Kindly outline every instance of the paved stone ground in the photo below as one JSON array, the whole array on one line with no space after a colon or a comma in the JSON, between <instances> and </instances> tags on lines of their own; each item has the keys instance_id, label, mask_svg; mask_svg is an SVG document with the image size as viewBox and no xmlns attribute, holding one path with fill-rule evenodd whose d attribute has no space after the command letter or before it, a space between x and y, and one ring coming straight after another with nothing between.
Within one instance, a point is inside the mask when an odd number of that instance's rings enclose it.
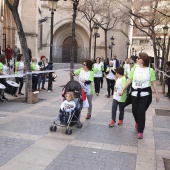
<instances>
[{"instance_id":1,"label":"paved stone ground","mask_svg":"<svg viewBox=\"0 0 170 170\"><path fill-rule=\"evenodd\" d=\"M85 120L86 109L83 109L81 115L81 121L83 124L83 129L78 129L74 126L72 135L65 135L65 128L58 127L57 132L50 132L49 127L54 120L58 112L62 99L61 95L62 85L66 84L69 80L69 70L57 70L56 72L58 76L56 80L53 84L53 92L41 91L39 94L40 102L35 104L28 104L24 103L22 98L18 99L6 94L10 101L0 102L0 170L67 170L65 169L76 170L132 170L164 170L163 158L170 159L170 117L165 115L161 116L155 114L155 109L170 110L169 106L170 100L166 98L160 93L161 101L157 104L155 101L155 94L153 94L153 101L147 112L146 119L146 126L143 140L137 140L137 133L134 127L134 120L131 111L131 105L126 108L124 122L123 126L116 126L112 128L108 127L111 115L110 111L112 102L111 98L106 98L106 80L99 96L94 95L93 100L93 111L91 120ZM158 85L160 91L161 87Z\"/></svg>"}]
</instances>

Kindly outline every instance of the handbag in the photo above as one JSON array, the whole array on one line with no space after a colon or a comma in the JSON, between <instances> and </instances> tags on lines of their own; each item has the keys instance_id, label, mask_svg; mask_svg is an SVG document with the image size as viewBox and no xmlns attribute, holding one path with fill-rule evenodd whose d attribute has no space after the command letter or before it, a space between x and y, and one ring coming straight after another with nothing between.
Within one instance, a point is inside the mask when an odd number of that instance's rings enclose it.
<instances>
[{"instance_id":1,"label":"handbag","mask_svg":"<svg viewBox=\"0 0 170 170\"><path fill-rule=\"evenodd\" d=\"M83 108L88 108L89 106L89 102L88 104L87 96L86 98L83 102Z\"/></svg>"}]
</instances>

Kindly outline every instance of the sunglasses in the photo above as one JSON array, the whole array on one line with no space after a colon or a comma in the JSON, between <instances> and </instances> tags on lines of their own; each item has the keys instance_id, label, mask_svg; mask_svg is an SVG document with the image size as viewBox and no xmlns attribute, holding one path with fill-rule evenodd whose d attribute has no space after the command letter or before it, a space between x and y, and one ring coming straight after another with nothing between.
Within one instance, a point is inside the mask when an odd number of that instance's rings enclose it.
<instances>
[{"instance_id":1,"label":"sunglasses","mask_svg":"<svg viewBox=\"0 0 170 170\"><path fill-rule=\"evenodd\" d=\"M142 58L138 57L137 57L138 60Z\"/></svg>"},{"instance_id":2,"label":"sunglasses","mask_svg":"<svg viewBox=\"0 0 170 170\"><path fill-rule=\"evenodd\" d=\"M131 63L129 64L133 64L135 63Z\"/></svg>"},{"instance_id":3,"label":"sunglasses","mask_svg":"<svg viewBox=\"0 0 170 170\"><path fill-rule=\"evenodd\" d=\"M81 64L84 66L86 66L86 64Z\"/></svg>"}]
</instances>

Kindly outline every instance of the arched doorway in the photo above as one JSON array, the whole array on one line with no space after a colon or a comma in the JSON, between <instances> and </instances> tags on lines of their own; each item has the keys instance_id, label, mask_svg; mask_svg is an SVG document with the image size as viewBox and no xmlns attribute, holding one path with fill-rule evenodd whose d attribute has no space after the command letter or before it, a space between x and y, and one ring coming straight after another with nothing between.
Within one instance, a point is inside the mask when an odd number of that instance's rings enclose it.
<instances>
[{"instance_id":1,"label":"arched doorway","mask_svg":"<svg viewBox=\"0 0 170 170\"><path fill-rule=\"evenodd\" d=\"M72 36L69 36L71 37L67 37L64 41L63 43L62 54L62 62L66 63L70 63L71 55L72 51L71 53L72 47ZM74 63L77 63L77 42L75 39L75 52L74 59Z\"/></svg>"}]
</instances>

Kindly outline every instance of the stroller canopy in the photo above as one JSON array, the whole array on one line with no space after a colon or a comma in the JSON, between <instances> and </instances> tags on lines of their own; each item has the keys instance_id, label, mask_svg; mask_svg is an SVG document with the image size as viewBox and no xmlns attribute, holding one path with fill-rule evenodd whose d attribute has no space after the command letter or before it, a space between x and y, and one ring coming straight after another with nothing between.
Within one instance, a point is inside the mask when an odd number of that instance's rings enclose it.
<instances>
[{"instance_id":1,"label":"stroller canopy","mask_svg":"<svg viewBox=\"0 0 170 170\"><path fill-rule=\"evenodd\" d=\"M67 84L66 83L64 94L63 93L64 97L66 93L70 91L74 92L74 93L75 98L80 98L81 96L81 86L79 82L74 80L69 81Z\"/></svg>"}]
</instances>

